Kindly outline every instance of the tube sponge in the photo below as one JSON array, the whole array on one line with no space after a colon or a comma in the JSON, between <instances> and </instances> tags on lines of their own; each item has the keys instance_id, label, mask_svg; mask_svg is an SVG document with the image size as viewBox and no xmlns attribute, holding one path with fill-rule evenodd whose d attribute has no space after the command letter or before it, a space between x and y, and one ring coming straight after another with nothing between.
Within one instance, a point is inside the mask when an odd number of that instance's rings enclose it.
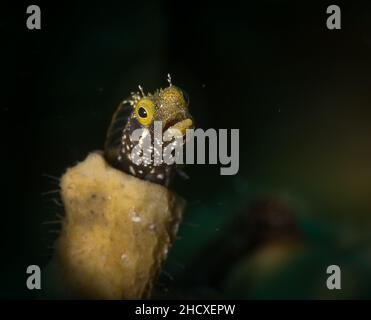
<instances>
[{"instance_id":1,"label":"tube sponge","mask_svg":"<svg viewBox=\"0 0 371 320\"><path fill-rule=\"evenodd\" d=\"M97 299L137 299L150 297L153 286L162 264L174 239L185 208L185 200L163 186L139 179L111 167L100 153L92 153L82 162L67 170L61 180L61 194L65 209L66 216L62 226L62 230L56 244L56 258L63 280L75 297Z\"/></svg>"}]
</instances>

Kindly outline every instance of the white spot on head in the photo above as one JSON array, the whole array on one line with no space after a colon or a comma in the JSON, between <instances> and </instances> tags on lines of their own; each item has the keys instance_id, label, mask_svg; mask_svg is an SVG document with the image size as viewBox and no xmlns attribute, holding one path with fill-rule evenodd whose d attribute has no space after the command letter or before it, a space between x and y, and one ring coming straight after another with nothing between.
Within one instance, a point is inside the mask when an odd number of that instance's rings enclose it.
<instances>
[{"instance_id":1,"label":"white spot on head","mask_svg":"<svg viewBox=\"0 0 371 320\"><path fill-rule=\"evenodd\" d=\"M164 175L163 174L159 174L158 173L157 178L162 180L164 177Z\"/></svg>"}]
</instances>

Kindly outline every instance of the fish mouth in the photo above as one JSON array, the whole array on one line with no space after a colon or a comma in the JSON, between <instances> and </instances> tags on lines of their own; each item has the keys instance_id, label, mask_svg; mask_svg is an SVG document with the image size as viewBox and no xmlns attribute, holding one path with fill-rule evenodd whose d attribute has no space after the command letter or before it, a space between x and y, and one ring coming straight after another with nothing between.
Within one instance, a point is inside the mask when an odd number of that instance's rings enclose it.
<instances>
[{"instance_id":1,"label":"fish mouth","mask_svg":"<svg viewBox=\"0 0 371 320\"><path fill-rule=\"evenodd\" d=\"M193 122L191 118L181 119L181 120L176 118L168 122L164 128L164 135L163 133L164 140L168 140L172 138L173 137L182 137L186 135L186 130L194 128Z\"/></svg>"}]
</instances>

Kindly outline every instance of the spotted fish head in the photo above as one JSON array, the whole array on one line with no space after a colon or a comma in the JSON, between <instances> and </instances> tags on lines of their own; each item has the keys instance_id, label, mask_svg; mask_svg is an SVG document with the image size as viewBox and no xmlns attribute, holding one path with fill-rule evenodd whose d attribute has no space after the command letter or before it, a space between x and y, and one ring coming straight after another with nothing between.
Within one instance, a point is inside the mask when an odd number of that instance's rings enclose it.
<instances>
[{"instance_id":1,"label":"spotted fish head","mask_svg":"<svg viewBox=\"0 0 371 320\"><path fill-rule=\"evenodd\" d=\"M153 94L139 96L136 94L132 95L132 99L133 111L130 116L130 128L126 129L141 128L147 128L152 134L154 131L154 123L157 122L161 123L163 131L164 132L169 129L177 129L184 135L186 129L193 127L193 122L188 107L189 102L187 96L184 91L172 85L167 88L158 90Z\"/></svg>"},{"instance_id":2,"label":"spotted fish head","mask_svg":"<svg viewBox=\"0 0 371 320\"><path fill-rule=\"evenodd\" d=\"M114 167L142 179L168 186L174 174L175 164L169 165L165 163L155 164L153 151L150 161L137 164L133 160L132 153L134 149L140 141L133 140L133 134L136 129L146 129L147 134L150 134L152 143L156 140L155 127L161 125L163 136L173 133L175 129L178 137L181 134L184 148L186 130L194 127L192 118L189 111L189 100L187 94L179 88L170 83L169 87L157 90L153 93L145 94L140 86L141 92L132 93L130 97L122 102L117 109L113 117L108 131L104 149L104 154L107 161ZM162 137L161 148L164 150L171 141L166 142Z\"/></svg>"}]
</instances>

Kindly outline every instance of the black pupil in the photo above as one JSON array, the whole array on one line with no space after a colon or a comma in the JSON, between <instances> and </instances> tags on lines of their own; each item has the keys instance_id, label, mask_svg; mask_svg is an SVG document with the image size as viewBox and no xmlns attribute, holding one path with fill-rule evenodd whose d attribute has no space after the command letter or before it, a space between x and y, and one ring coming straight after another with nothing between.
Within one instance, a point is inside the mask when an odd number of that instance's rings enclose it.
<instances>
[{"instance_id":1,"label":"black pupil","mask_svg":"<svg viewBox=\"0 0 371 320\"><path fill-rule=\"evenodd\" d=\"M147 113L145 109L142 107L140 107L138 111L138 113L141 118L145 118L147 117Z\"/></svg>"}]
</instances>

